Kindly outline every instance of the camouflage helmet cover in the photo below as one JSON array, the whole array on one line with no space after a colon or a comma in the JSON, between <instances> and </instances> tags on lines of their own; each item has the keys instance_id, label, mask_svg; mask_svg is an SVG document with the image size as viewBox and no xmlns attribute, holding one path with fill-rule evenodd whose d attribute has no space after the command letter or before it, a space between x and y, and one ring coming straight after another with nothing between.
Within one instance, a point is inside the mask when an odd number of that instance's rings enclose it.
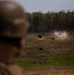
<instances>
[{"instance_id":1,"label":"camouflage helmet cover","mask_svg":"<svg viewBox=\"0 0 74 75\"><path fill-rule=\"evenodd\" d=\"M27 29L27 23L28 23L26 19L26 16L24 10L19 4L9 1L0 1L0 35L11 37L20 37L24 35Z\"/></svg>"}]
</instances>

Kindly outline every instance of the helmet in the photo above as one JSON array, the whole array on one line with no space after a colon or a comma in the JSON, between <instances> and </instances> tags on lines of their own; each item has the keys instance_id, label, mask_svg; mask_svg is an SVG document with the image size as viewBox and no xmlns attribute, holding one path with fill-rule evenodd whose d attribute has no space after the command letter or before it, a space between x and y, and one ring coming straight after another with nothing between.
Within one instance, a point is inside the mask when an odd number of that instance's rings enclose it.
<instances>
[{"instance_id":1,"label":"helmet","mask_svg":"<svg viewBox=\"0 0 74 75\"><path fill-rule=\"evenodd\" d=\"M0 35L10 37L15 37L13 38L18 37L20 37L24 35L27 29L27 25L28 23L26 19L26 15L23 8L18 4L10 1L0 1Z\"/></svg>"}]
</instances>

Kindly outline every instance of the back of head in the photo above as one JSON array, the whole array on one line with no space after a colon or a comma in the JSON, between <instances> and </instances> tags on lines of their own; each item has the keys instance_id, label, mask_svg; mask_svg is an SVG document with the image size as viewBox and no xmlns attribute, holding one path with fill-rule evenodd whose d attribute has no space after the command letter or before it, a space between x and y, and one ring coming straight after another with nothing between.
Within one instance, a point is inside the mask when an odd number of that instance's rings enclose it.
<instances>
[{"instance_id":1,"label":"back of head","mask_svg":"<svg viewBox=\"0 0 74 75\"><path fill-rule=\"evenodd\" d=\"M18 47L19 48L21 48L21 38L26 34L27 30L28 22L26 18L26 15L24 10L19 4L9 1L0 1L0 41L4 41L4 42L12 44Z\"/></svg>"},{"instance_id":2,"label":"back of head","mask_svg":"<svg viewBox=\"0 0 74 75\"><path fill-rule=\"evenodd\" d=\"M0 36L15 37L13 38L18 37L22 37L25 33L27 28L27 24L26 15L23 8L18 4L10 1L0 1Z\"/></svg>"}]
</instances>

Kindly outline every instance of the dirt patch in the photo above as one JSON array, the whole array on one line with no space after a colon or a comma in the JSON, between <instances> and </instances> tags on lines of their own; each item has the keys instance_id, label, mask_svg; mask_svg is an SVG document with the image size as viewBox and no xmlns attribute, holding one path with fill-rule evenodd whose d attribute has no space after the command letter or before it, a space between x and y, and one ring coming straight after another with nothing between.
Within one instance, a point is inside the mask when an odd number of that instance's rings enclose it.
<instances>
[{"instance_id":1,"label":"dirt patch","mask_svg":"<svg viewBox=\"0 0 74 75\"><path fill-rule=\"evenodd\" d=\"M35 71L31 70L33 71L25 71L24 75L74 75L74 70L33 70Z\"/></svg>"}]
</instances>

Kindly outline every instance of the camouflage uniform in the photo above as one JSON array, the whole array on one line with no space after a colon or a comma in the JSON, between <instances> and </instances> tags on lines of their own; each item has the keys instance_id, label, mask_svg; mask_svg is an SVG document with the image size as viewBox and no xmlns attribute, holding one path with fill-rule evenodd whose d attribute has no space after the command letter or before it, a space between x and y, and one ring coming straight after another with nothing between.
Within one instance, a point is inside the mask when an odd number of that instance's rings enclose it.
<instances>
[{"instance_id":1,"label":"camouflage uniform","mask_svg":"<svg viewBox=\"0 0 74 75\"><path fill-rule=\"evenodd\" d=\"M13 64L9 66L4 65L6 64L0 63L0 75L23 75L22 69L17 66L18 65Z\"/></svg>"},{"instance_id":2,"label":"camouflage uniform","mask_svg":"<svg viewBox=\"0 0 74 75\"><path fill-rule=\"evenodd\" d=\"M5 36L11 38L13 38L18 37L16 38L21 37L22 37L26 34L27 28L27 23L28 23L26 19L25 12L24 11L19 4L9 1L0 1L0 36ZM21 69L17 66L13 64L12 64L9 66L6 65L2 63L0 63L0 75L22 75L22 73Z\"/></svg>"}]
</instances>

